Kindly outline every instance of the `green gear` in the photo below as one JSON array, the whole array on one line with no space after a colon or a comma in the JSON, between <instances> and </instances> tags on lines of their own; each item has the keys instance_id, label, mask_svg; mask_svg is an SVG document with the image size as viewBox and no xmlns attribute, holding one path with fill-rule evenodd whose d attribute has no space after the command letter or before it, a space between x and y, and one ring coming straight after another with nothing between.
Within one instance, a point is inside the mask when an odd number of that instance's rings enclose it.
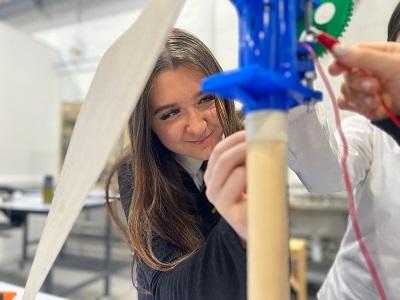
<instances>
[{"instance_id":1,"label":"green gear","mask_svg":"<svg viewBox=\"0 0 400 300\"><path fill-rule=\"evenodd\" d=\"M327 23L323 24L318 24L315 19L315 15L318 8L313 10L313 27L327 33L332 36L337 38L341 36L345 30L349 22L352 15L353 9L353 0L320 0L320 5L317 7L320 7L329 3L333 4L335 8L335 12L333 17ZM297 22L298 38L304 30L305 24L304 18L302 18ZM317 44L315 48L316 53L319 57L326 53L326 49L321 45Z\"/></svg>"}]
</instances>

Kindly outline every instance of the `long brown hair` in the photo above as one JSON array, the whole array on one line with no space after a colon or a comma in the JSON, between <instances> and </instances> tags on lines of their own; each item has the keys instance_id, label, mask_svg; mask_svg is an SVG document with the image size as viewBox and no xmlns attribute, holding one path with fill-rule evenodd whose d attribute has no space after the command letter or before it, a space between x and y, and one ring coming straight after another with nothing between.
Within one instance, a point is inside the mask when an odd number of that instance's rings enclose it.
<instances>
[{"instance_id":1,"label":"long brown hair","mask_svg":"<svg viewBox=\"0 0 400 300\"><path fill-rule=\"evenodd\" d=\"M193 199L193 195L188 194L182 182L182 168L175 160L172 153L161 142L152 130L149 109L149 98L154 81L163 70L173 70L183 64L198 70L207 76L222 71L220 66L208 48L196 37L182 30L174 29L169 35L163 51L158 59L145 88L129 121L129 128L130 148L115 166L112 173L116 171L121 164L128 161L132 165L133 183L133 195L129 209L127 230L124 234L136 255L147 265L154 269L164 271L170 270L194 253L201 247L203 240L198 225L198 221L190 211L190 203ZM235 111L233 102L217 98L216 105L218 115L225 137L243 128L238 115ZM152 251L152 242L155 233L182 251L182 257L172 262L161 262ZM115 224L123 230L121 221L110 205L108 205L109 213ZM108 187L111 180L111 173L106 189L106 194L108 199Z\"/></svg>"}]
</instances>

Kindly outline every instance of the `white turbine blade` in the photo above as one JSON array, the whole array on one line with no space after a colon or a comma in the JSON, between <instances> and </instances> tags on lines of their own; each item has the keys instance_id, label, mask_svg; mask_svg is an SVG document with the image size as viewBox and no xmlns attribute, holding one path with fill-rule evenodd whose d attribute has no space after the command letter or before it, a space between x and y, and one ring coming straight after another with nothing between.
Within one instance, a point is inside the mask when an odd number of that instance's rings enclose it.
<instances>
[{"instance_id":1,"label":"white turbine blade","mask_svg":"<svg viewBox=\"0 0 400 300\"><path fill-rule=\"evenodd\" d=\"M177 18L185 0L152 0L135 23L127 32L123 34L105 54L99 66L84 104L78 118L52 204L30 272L24 293L23 300L30 300L35 298L84 204L85 199L104 166L109 153L134 108L150 74L156 60L165 42L167 34Z\"/></svg>"}]
</instances>

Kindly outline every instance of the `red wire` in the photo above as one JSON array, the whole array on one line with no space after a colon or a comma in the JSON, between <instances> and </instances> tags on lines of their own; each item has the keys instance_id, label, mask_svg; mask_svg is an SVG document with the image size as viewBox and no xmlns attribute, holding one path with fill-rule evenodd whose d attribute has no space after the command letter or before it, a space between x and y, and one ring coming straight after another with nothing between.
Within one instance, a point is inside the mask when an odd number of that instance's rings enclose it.
<instances>
[{"instance_id":1,"label":"red wire","mask_svg":"<svg viewBox=\"0 0 400 300\"><path fill-rule=\"evenodd\" d=\"M384 109L388 116L399 129L400 127L400 121L396 116L392 110L388 107L383 98L382 96L380 99L380 101Z\"/></svg>"},{"instance_id":2,"label":"red wire","mask_svg":"<svg viewBox=\"0 0 400 300\"><path fill-rule=\"evenodd\" d=\"M367 247L364 242L358 220L357 212L350 178L347 166L348 152L348 144L341 125L340 116L336 103L336 98L331 85L312 47L305 43L301 45L306 48L309 52L314 61L318 71L326 87L331 100L334 112L336 125L343 147L343 154L341 162L345 184L348 197L349 214L358 243L361 252L366 262L381 300L387 300L387 298L382 283L377 270L371 258Z\"/></svg>"}]
</instances>

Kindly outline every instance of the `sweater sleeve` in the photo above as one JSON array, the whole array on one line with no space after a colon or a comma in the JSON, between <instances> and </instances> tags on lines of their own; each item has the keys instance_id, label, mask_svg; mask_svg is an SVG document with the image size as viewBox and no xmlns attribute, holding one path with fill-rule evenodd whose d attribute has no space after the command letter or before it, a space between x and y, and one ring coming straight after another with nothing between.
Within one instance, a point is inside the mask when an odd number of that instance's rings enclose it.
<instances>
[{"instance_id":1,"label":"sweater sleeve","mask_svg":"<svg viewBox=\"0 0 400 300\"><path fill-rule=\"evenodd\" d=\"M200 250L178 265L172 271L157 271L139 262L137 272L139 285L143 285L143 288L149 290L153 298L151 298L147 295L139 295L140 300L144 299L169 300L176 299L189 300L212 299L225 300L246 299L246 252L241 246L239 238L222 217L209 235ZM177 258L179 251L159 238L153 246L154 251L160 260L164 261L171 261Z\"/></svg>"},{"instance_id":2,"label":"sweater sleeve","mask_svg":"<svg viewBox=\"0 0 400 300\"><path fill-rule=\"evenodd\" d=\"M399 146L400 144L400 128L398 128L394 122L389 119L383 119L385 120L373 121L371 123L387 133L388 134L396 141ZM398 119L400 119L400 116L398 116Z\"/></svg>"},{"instance_id":3,"label":"sweater sleeve","mask_svg":"<svg viewBox=\"0 0 400 300\"><path fill-rule=\"evenodd\" d=\"M128 218L129 210L133 193L133 179L132 166L131 162L127 162L120 165L117 172L118 178L118 184L119 188L121 205L122 205L126 218Z\"/></svg>"}]
</instances>

